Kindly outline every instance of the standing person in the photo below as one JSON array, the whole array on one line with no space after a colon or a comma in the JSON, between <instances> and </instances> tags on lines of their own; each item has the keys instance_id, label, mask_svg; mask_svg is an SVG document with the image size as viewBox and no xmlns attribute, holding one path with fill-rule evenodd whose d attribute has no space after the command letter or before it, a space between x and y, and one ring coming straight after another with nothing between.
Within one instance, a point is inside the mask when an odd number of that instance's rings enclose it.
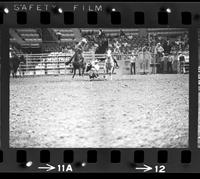
<instances>
[{"instance_id":1,"label":"standing person","mask_svg":"<svg viewBox=\"0 0 200 179\"><path fill-rule=\"evenodd\" d=\"M163 60L164 50L162 46L161 47L161 43L157 43L156 47L155 48L156 59L156 63L158 63L159 64L158 69L158 73L162 73L163 71L163 67L164 63Z\"/></svg>"},{"instance_id":2,"label":"standing person","mask_svg":"<svg viewBox=\"0 0 200 179\"><path fill-rule=\"evenodd\" d=\"M130 58L130 71L132 76L133 72L133 68L134 70L134 76L136 73L136 64L135 66L136 60L136 55L134 54L132 54Z\"/></svg>"},{"instance_id":3,"label":"standing person","mask_svg":"<svg viewBox=\"0 0 200 179\"><path fill-rule=\"evenodd\" d=\"M163 47L164 49L164 53L167 59L167 71L168 73L172 73L172 58L170 57L171 51L171 45L168 39L167 40Z\"/></svg>"},{"instance_id":4,"label":"standing person","mask_svg":"<svg viewBox=\"0 0 200 179\"><path fill-rule=\"evenodd\" d=\"M183 55L182 51L179 51L178 54L178 58L177 56L179 64L178 67L179 65L178 69L179 73L185 73L185 67L184 69L185 59L186 59L185 55Z\"/></svg>"},{"instance_id":5,"label":"standing person","mask_svg":"<svg viewBox=\"0 0 200 179\"><path fill-rule=\"evenodd\" d=\"M169 40L167 40L165 44L163 46L164 52L166 56L169 55L170 55L171 49L172 48Z\"/></svg>"},{"instance_id":6,"label":"standing person","mask_svg":"<svg viewBox=\"0 0 200 179\"><path fill-rule=\"evenodd\" d=\"M120 54L120 48L121 46L119 42L117 40L115 44L114 42L115 50L118 54Z\"/></svg>"},{"instance_id":7,"label":"standing person","mask_svg":"<svg viewBox=\"0 0 200 179\"><path fill-rule=\"evenodd\" d=\"M145 44L143 48L142 46L142 59L143 65L142 63L143 69L143 74L146 74L147 65L146 52L147 54L148 44Z\"/></svg>"},{"instance_id":8,"label":"standing person","mask_svg":"<svg viewBox=\"0 0 200 179\"><path fill-rule=\"evenodd\" d=\"M172 62L173 64L173 57L171 56L168 57L167 66L167 72L169 73L173 73Z\"/></svg>"}]
</instances>

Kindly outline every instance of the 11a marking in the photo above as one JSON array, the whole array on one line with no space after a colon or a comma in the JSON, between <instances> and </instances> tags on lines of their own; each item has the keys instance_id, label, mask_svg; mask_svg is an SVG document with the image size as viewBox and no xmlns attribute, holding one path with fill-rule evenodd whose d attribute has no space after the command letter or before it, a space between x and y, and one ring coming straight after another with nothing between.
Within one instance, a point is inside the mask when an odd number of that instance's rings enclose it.
<instances>
[{"instance_id":1,"label":"11a marking","mask_svg":"<svg viewBox=\"0 0 200 179\"><path fill-rule=\"evenodd\" d=\"M69 164L67 166L65 165L58 165L58 172L73 172L72 166Z\"/></svg>"}]
</instances>

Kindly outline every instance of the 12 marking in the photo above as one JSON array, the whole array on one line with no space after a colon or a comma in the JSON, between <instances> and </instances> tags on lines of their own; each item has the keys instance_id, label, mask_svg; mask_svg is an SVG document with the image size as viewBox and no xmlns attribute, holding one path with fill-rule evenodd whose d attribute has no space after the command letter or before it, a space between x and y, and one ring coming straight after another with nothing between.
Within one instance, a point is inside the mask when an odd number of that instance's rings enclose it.
<instances>
[{"instance_id":1,"label":"12 marking","mask_svg":"<svg viewBox=\"0 0 200 179\"><path fill-rule=\"evenodd\" d=\"M165 170L165 166L163 165L155 165L155 167L154 168L145 164L144 165L140 167L136 167L135 169L139 171L145 172L150 171L154 169L156 170L153 170L157 173L165 173L166 171Z\"/></svg>"}]
</instances>

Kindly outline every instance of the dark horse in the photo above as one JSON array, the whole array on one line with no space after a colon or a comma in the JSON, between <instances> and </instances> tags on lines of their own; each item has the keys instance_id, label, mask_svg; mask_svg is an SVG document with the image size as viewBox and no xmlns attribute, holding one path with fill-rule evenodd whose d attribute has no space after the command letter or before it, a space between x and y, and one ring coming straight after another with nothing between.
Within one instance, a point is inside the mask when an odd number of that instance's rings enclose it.
<instances>
[{"instance_id":1,"label":"dark horse","mask_svg":"<svg viewBox=\"0 0 200 179\"><path fill-rule=\"evenodd\" d=\"M17 77L16 74L18 69L21 62L24 64L26 63L25 57L22 55L20 57L16 56L12 57L9 59L10 69L10 73L12 73L13 78ZM22 67L21 69L24 74L24 68Z\"/></svg>"},{"instance_id":2,"label":"dark horse","mask_svg":"<svg viewBox=\"0 0 200 179\"><path fill-rule=\"evenodd\" d=\"M73 79L76 74L76 71L78 68L79 72L79 76L83 76L84 74L84 73L86 66L86 62L84 62L84 59L82 55L82 51L80 50L76 50L74 55L70 58L70 60L65 63L67 65L71 63L72 62L73 70L73 75L72 77ZM82 68L82 72L81 74L81 70ZM72 61L73 60L73 63Z\"/></svg>"}]
</instances>

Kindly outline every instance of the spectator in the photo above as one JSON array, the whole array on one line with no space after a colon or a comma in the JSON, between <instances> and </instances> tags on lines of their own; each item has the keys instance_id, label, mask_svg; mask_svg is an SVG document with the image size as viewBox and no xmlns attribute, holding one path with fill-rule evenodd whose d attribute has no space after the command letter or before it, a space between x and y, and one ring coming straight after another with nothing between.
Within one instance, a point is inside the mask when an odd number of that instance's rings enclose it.
<instances>
[{"instance_id":1,"label":"spectator","mask_svg":"<svg viewBox=\"0 0 200 179\"><path fill-rule=\"evenodd\" d=\"M164 50L164 54L167 56L170 55L171 49L171 45L169 40L167 40L164 44L163 46Z\"/></svg>"},{"instance_id":2,"label":"spectator","mask_svg":"<svg viewBox=\"0 0 200 179\"><path fill-rule=\"evenodd\" d=\"M136 65L135 67L136 61L136 54L131 54L130 59L130 66L131 76L133 74L133 70L134 70L134 74L136 74Z\"/></svg>"},{"instance_id":3,"label":"spectator","mask_svg":"<svg viewBox=\"0 0 200 179\"><path fill-rule=\"evenodd\" d=\"M155 48L155 52L154 52L156 56L156 63L158 63L158 71L157 69L158 73L162 73L163 71L164 65L163 58L162 60L164 53L163 54L164 50L160 43L158 43Z\"/></svg>"}]
</instances>

